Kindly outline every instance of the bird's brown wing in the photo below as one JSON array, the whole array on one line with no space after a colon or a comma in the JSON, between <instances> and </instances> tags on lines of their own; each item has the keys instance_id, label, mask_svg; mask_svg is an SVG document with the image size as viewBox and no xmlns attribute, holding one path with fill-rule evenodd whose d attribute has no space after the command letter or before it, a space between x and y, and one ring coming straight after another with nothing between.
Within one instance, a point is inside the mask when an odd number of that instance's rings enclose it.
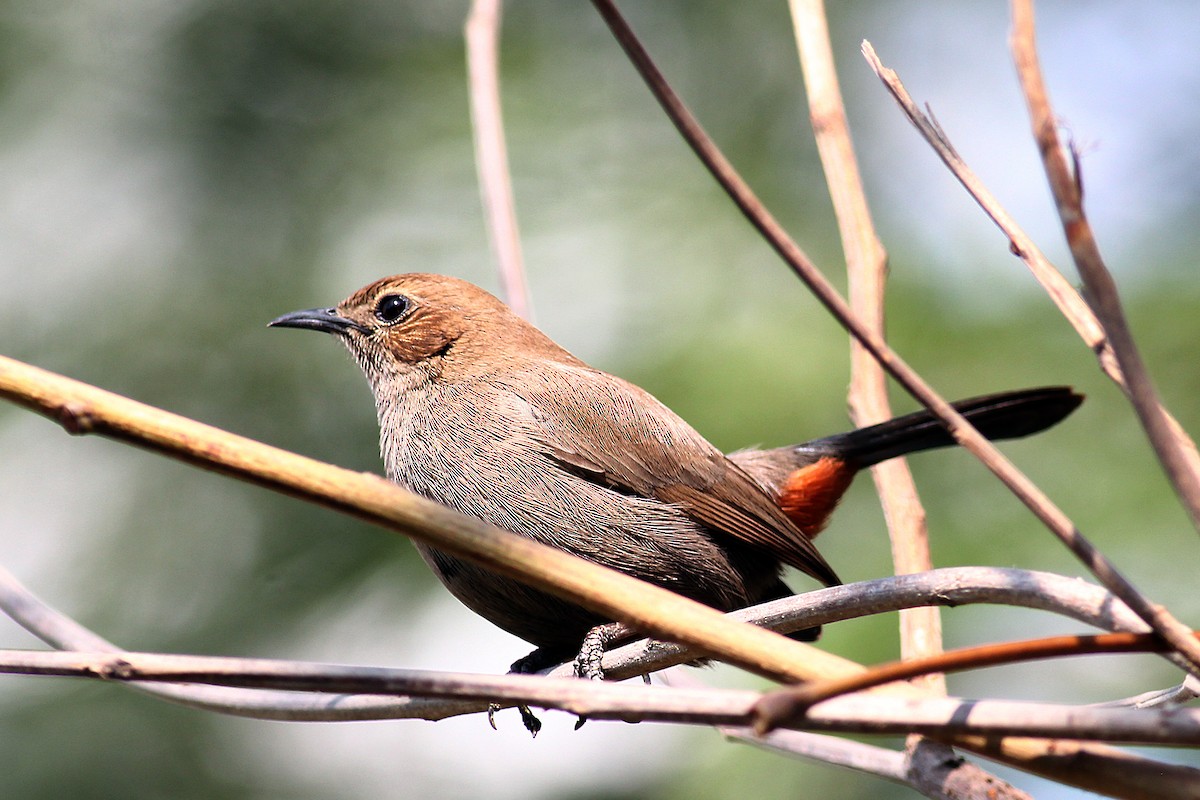
<instances>
[{"instance_id":1,"label":"bird's brown wing","mask_svg":"<svg viewBox=\"0 0 1200 800\"><path fill-rule=\"evenodd\" d=\"M521 381L522 393L534 412L534 434L546 455L568 471L619 492L654 498L676 506L710 531L743 541L831 586L841 581L807 536L794 525L755 481L675 414L643 390L610 375L586 368L564 366L551 395L542 381Z\"/></svg>"}]
</instances>

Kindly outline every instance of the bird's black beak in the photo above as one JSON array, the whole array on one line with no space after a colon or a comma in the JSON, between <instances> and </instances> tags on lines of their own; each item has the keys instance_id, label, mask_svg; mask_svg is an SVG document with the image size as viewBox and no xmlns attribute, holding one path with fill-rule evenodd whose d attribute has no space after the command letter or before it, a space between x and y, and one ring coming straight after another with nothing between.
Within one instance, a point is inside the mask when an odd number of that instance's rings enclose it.
<instances>
[{"instance_id":1,"label":"bird's black beak","mask_svg":"<svg viewBox=\"0 0 1200 800\"><path fill-rule=\"evenodd\" d=\"M269 327L286 327L315 330L344 336L349 330L355 330L361 333L370 333L368 329L358 323L339 315L336 308L318 308L297 311L282 315L269 323Z\"/></svg>"}]
</instances>

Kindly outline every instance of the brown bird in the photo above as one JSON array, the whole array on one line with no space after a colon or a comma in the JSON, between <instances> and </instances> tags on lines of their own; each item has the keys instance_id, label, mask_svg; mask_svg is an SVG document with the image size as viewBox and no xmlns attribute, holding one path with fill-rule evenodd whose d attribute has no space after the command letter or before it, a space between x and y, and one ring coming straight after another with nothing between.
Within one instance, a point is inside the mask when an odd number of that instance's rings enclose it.
<instances>
[{"instance_id":1,"label":"brown bird","mask_svg":"<svg viewBox=\"0 0 1200 800\"><path fill-rule=\"evenodd\" d=\"M272 326L314 329L337 335L359 363L374 392L381 432L381 451L389 478L412 491L507 530L658 585L725 612L793 594L780 577L783 565L792 566L829 586L840 579L812 543L857 471L889 458L955 442L927 411L795 446L724 455L672 411L637 386L584 364L482 289L459 279L427 274L386 277L358 291L336 307L297 311L270 322ZM589 630L609 621L596 613L418 543L422 556L449 590L473 611L539 648L513 668L530 672L576 656ZM956 405L985 435L999 440L1041 431L1066 417L1083 399L1066 388L1041 388L971 399Z\"/></svg>"}]
</instances>

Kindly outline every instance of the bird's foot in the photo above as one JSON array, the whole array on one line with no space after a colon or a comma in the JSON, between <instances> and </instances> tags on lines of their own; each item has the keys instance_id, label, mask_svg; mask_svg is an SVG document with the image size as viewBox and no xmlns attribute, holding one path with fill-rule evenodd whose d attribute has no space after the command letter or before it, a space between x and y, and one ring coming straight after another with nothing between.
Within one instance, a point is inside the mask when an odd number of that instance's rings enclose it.
<instances>
[{"instance_id":1,"label":"bird's foot","mask_svg":"<svg viewBox=\"0 0 1200 800\"><path fill-rule=\"evenodd\" d=\"M551 666L560 663L561 658L543 648L539 648L512 663L509 670L509 674L535 674ZM522 724L534 739L543 727L542 723L526 704L520 704L516 706L521 718ZM497 729L495 721L495 713L503 708L499 704L494 703L489 705L487 713L489 723L493 729Z\"/></svg>"},{"instance_id":2,"label":"bird's foot","mask_svg":"<svg viewBox=\"0 0 1200 800\"><path fill-rule=\"evenodd\" d=\"M592 680L604 680L602 661L605 650L610 643L617 638L626 635L627 629L619 623L609 623L593 627L586 635L574 663L576 677Z\"/></svg>"}]
</instances>

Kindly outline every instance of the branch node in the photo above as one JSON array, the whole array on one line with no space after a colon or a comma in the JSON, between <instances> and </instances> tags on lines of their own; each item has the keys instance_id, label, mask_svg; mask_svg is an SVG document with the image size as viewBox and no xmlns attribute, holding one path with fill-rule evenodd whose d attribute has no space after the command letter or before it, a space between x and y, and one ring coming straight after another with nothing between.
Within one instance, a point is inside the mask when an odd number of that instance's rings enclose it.
<instances>
[{"instance_id":1,"label":"branch node","mask_svg":"<svg viewBox=\"0 0 1200 800\"><path fill-rule=\"evenodd\" d=\"M75 401L65 401L58 409L54 418L69 435L85 435L94 432L96 420L89 405Z\"/></svg>"}]
</instances>

